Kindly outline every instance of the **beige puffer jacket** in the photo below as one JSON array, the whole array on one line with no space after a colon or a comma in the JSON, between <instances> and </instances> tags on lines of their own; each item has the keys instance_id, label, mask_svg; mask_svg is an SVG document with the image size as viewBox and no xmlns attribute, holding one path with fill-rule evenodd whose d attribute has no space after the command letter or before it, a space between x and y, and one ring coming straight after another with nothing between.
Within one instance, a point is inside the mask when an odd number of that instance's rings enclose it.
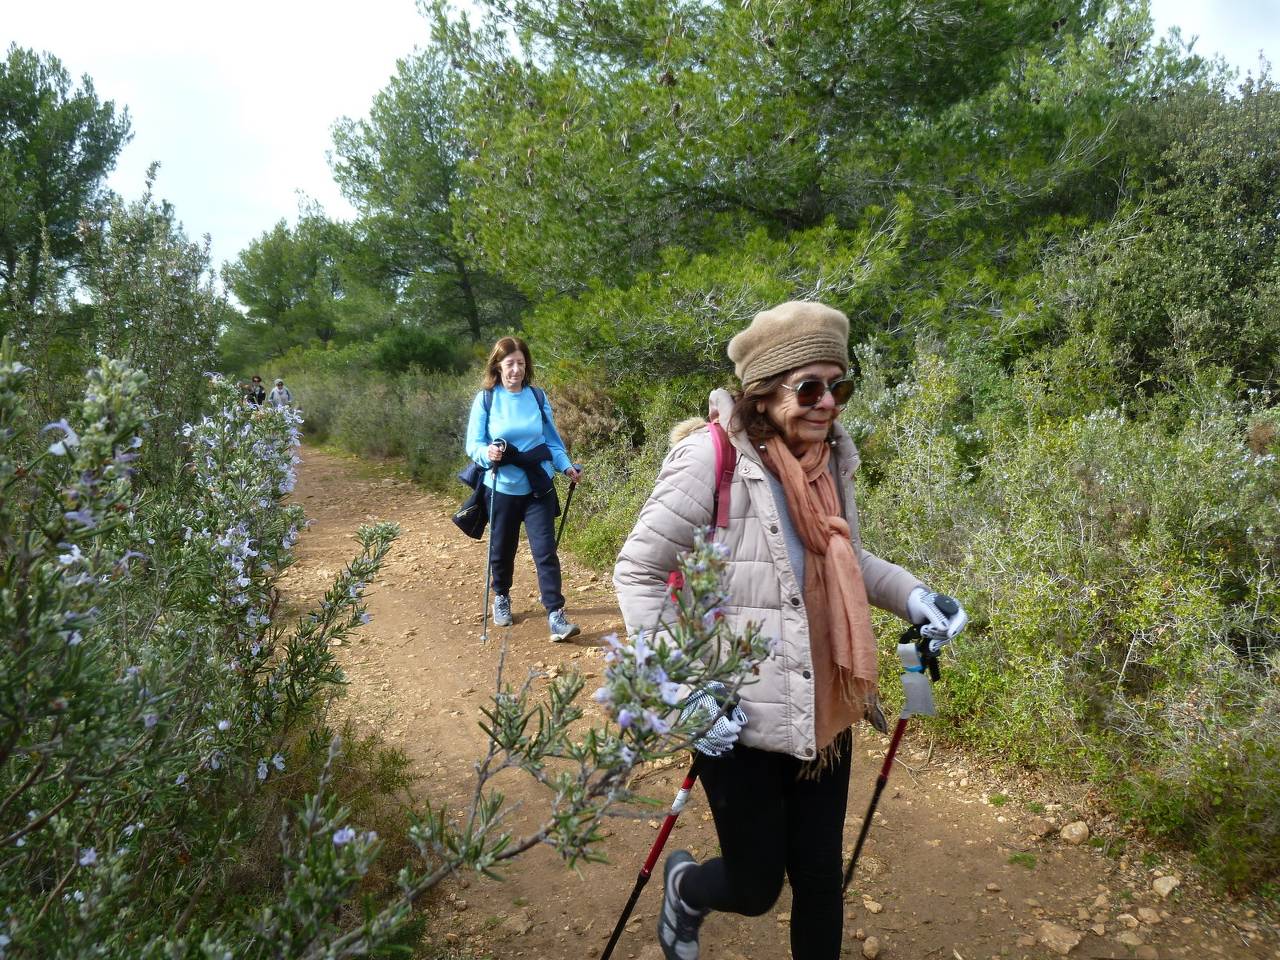
<instances>
[{"instance_id":1,"label":"beige puffer jacket","mask_svg":"<svg viewBox=\"0 0 1280 960\"><path fill-rule=\"evenodd\" d=\"M738 455L730 491L729 526L717 536L729 549L726 613L732 626L742 629L749 621L759 624L764 634L777 640L773 654L761 665L758 680L742 688L739 700L749 720L740 737L745 745L808 759L815 755L815 710L807 616L802 591L791 564L778 512L787 505L776 501L759 454L742 436L731 436ZM714 495L715 452L705 425L675 443L664 462L656 484L618 558L613 577L628 634L654 627L662 609L668 573L675 568L677 556L691 548L695 528L709 526ZM841 495L860 561L870 603L907 619L907 597L920 581L905 570L862 549L852 476L859 463L856 447L838 424L835 457ZM711 416L728 425L733 401L725 390L711 394Z\"/></svg>"}]
</instances>

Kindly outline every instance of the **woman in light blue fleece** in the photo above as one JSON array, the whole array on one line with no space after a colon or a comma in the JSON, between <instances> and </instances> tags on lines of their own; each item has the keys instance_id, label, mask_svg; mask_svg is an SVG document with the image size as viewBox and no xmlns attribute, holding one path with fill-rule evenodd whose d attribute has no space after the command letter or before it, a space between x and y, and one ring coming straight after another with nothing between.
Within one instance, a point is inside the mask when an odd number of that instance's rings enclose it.
<instances>
[{"instance_id":1,"label":"woman in light blue fleece","mask_svg":"<svg viewBox=\"0 0 1280 960\"><path fill-rule=\"evenodd\" d=\"M486 470L487 496L493 498L489 558L494 595L493 620L498 627L513 623L509 596L521 522L525 525L552 640L561 642L579 633L579 627L565 616L561 570L555 544L555 518L560 512L553 481L555 471L561 472L577 483L581 471L570 461L544 393L532 385L533 365L528 345L518 337L503 337L494 345L486 365L482 390L476 395L471 408L466 437L466 454Z\"/></svg>"}]
</instances>

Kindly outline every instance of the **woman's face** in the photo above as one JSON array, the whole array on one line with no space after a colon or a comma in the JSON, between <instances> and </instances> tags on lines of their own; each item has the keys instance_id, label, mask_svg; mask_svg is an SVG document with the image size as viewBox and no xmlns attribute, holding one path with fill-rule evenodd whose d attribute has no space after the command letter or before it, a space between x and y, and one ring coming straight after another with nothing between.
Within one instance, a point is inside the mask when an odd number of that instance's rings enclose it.
<instances>
[{"instance_id":1,"label":"woman's face","mask_svg":"<svg viewBox=\"0 0 1280 960\"><path fill-rule=\"evenodd\" d=\"M526 370L526 361L522 351L518 350L504 358L498 365L501 382L504 388L513 392L518 392L523 386Z\"/></svg>"},{"instance_id":2,"label":"woman's face","mask_svg":"<svg viewBox=\"0 0 1280 960\"><path fill-rule=\"evenodd\" d=\"M778 430L783 440L793 452L798 454L815 444L825 442L838 410L830 391L825 391L816 405L804 408L798 404L795 391L787 388L808 379L817 379L829 384L845 375L845 369L836 363L820 362L807 365L790 372L779 387L768 399L757 402L759 411L765 413Z\"/></svg>"}]
</instances>

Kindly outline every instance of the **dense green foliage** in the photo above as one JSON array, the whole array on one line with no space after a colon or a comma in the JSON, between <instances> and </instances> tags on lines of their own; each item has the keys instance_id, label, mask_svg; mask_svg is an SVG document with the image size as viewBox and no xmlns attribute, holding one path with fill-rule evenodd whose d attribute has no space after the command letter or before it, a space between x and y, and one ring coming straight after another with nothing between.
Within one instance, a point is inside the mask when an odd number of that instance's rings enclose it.
<instances>
[{"instance_id":1,"label":"dense green foliage","mask_svg":"<svg viewBox=\"0 0 1280 960\"><path fill-rule=\"evenodd\" d=\"M218 329L230 314L225 299L214 287L208 247L188 240L170 203L155 200L152 191L156 168L151 167L142 197L130 203L113 194L96 200L93 208L83 210L74 239L76 248L61 259L54 257L51 232L45 231L41 259L20 258L13 284L0 290L0 337L10 337L33 370L27 387L33 415L44 422L60 415L78 394L83 373L103 355L121 359L145 376L138 400L146 413L156 456L149 459L147 470L163 470L178 457L177 428L198 416L206 402L203 378L216 364ZM25 293L34 282L35 298L29 301Z\"/></svg>"},{"instance_id":2,"label":"dense green foliage","mask_svg":"<svg viewBox=\"0 0 1280 960\"><path fill-rule=\"evenodd\" d=\"M410 370L394 376L376 375L364 370L318 368L310 362L305 370L291 375L289 382L297 384L297 398L306 413L309 436L317 441L330 443L370 458L404 458L413 477L436 487L447 487L459 467L454 452L463 446L468 410L477 385L474 377ZM341 363L344 351L339 351L334 359Z\"/></svg>"},{"instance_id":3,"label":"dense green foliage","mask_svg":"<svg viewBox=\"0 0 1280 960\"><path fill-rule=\"evenodd\" d=\"M64 67L55 57L38 54L11 44L0 64L0 295L33 304L39 297L48 276L59 280L77 259L81 223L105 197L103 178L114 166L117 153L130 136L127 111L117 116L113 102L99 102L88 76L75 89Z\"/></svg>"},{"instance_id":4,"label":"dense green foliage","mask_svg":"<svg viewBox=\"0 0 1280 960\"><path fill-rule=\"evenodd\" d=\"M844 417L861 444L864 524L870 546L963 598L976 615L970 639L956 650L940 732L1018 761L1092 776L1151 831L1186 842L1225 881L1242 885L1280 869L1275 683L1280 675L1275 392L1280 368L1277 229L1280 93L1266 76L1233 90L1219 70L1172 41L1155 41L1142 2L856 3L792 0L771 4L518 0L482 2L462 17L441 1L432 10L435 46L407 62L364 120L339 126L337 176L365 204L355 232L375 249L394 250L407 284L389 291L395 312L412 304L427 332L472 329L466 309L439 296L460 274L438 262L444 249L518 293L486 325L524 329L587 478L569 541L583 557L607 567L648 492L672 423L702 409L707 389L730 379L723 344L759 309L790 298L819 298L848 312L863 387ZM293 353L287 360L304 407L312 405L331 438L370 455L404 455L433 483L449 476L471 383L410 370L443 366L410 342ZM370 438L369 423L405 425Z\"/></svg>"}]
</instances>

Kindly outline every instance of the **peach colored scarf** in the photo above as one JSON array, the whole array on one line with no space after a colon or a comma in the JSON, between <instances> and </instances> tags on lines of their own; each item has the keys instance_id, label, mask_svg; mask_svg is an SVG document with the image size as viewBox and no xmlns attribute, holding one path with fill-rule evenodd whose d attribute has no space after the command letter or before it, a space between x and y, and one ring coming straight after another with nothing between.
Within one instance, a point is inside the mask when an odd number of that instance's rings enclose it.
<instances>
[{"instance_id":1,"label":"peach colored scarf","mask_svg":"<svg viewBox=\"0 0 1280 960\"><path fill-rule=\"evenodd\" d=\"M863 715L867 696L875 692L877 679L876 648L863 577L847 520L843 517L835 484L829 468L830 448L826 443L815 444L799 460L778 436L767 440L765 462L781 481L792 522L806 549L804 596L808 617L814 674L817 747L820 751Z\"/></svg>"}]
</instances>

